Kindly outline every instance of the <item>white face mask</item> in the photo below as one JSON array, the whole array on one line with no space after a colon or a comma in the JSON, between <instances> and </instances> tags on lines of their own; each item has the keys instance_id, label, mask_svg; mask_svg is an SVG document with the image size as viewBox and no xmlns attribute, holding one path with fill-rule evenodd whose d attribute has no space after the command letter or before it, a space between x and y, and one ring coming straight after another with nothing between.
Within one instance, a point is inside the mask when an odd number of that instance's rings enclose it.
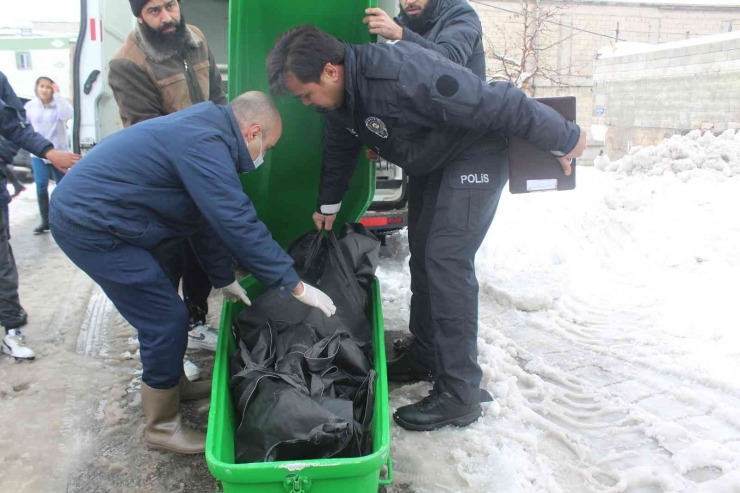
<instances>
[{"instance_id":1,"label":"white face mask","mask_svg":"<svg viewBox=\"0 0 740 493\"><path fill-rule=\"evenodd\" d=\"M253 159L253 163L255 168L256 169L264 163L264 157L262 151L262 144L263 146L262 138L262 134L260 134L260 152L257 158Z\"/></svg>"}]
</instances>

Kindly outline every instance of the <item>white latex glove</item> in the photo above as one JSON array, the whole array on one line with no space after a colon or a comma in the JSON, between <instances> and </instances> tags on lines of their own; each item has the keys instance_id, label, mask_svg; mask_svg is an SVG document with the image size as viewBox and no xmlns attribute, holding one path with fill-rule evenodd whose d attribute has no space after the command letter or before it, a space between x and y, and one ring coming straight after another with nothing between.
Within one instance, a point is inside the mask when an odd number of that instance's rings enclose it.
<instances>
[{"instance_id":1,"label":"white latex glove","mask_svg":"<svg viewBox=\"0 0 740 493\"><path fill-rule=\"evenodd\" d=\"M304 304L320 309L327 317L331 317L336 312L336 308L332 300L324 293L320 290L306 283L301 281L304 289L302 294L299 295L293 294L294 297Z\"/></svg>"},{"instance_id":2,"label":"white latex glove","mask_svg":"<svg viewBox=\"0 0 740 493\"><path fill-rule=\"evenodd\" d=\"M238 281L234 281L233 283L221 289L224 299L225 299L231 302L235 302L240 300L246 304L247 306L251 306L251 302L248 297L246 291L239 285Z\"/></svg>"}]
</instances>

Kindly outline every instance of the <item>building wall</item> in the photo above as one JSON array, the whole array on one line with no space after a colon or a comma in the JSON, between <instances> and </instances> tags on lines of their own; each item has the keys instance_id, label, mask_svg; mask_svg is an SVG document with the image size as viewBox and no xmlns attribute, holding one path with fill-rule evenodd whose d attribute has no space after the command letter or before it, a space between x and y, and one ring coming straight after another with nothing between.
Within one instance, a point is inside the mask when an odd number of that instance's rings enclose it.
<instances>
[{"instance_id":1,"label":"building wall","mask_svg":"<svg viewBox=\"0 0 740 493\"><path fill-rule=\"evenodd\" d=\"M651 43L655 44L715 34L732 29L740 32L740 8L716 7L706 6L712 2L697 2L698 6L675 6L651 4L649 0L640 4L630 5L602 0L578 0L569 3L555 0L540 0L540 12L559 9L539 35L537 45L541 48L540 65L558 71L558 80L566 86L560 87L543 77L536 77L534 81L534 96L573 95L578 96L578 122L589 131L594 108L593 65L597 51L613 42L619 23L619 39L631 42ZM518 0L476 0L472 5L480 15L483 26L488 59L487 64L490 75L501 64L492 57L495 51L518 60L521 56L524 17L520 14L522 2Z\"/></svg>"},{"instance_id":2,"label":"building wall","mask_svg":"<svg viewBox=\"0 0 740 493\"><path fill-rule=\"evenodd\" d=\"M36 79L40 76L46 76L52 78L60 88L60 93L67 98L71 98L72 91L71 76L71 44L68 37L32 37L4 38L0 37L0 68L6 76L19 96L30 98L34 96L34 88ZM30 53L31 68L26 70L17 67L17 53Z\"/></svg>"},{"instance_id":3,"label":"building wall","mask_svg":"<svg viewBox=\"0 0 740 493\"><path fill-rule=\"evenodd\" d=\"M610 156L620 157L628 150L627 145L645 145L654 144L675 133L685 133L693 129L712 129L718 132L731 128L740 128L740 31L724 35L711 37L708 42L674 43L656 51L603 58L596 61L594 67L594 90L605 110L603 116L594 116L591 122L607 126L606 145Z\"/></svg>"},{"instance_id":4,"label":"building wall","mask_svg":"<svg viewBox=\"0 0 740 493\"><path fill-rule=\"evenodd\" d=\"M32 32L36 34L44 33L45 34L66 34L75 36L79 31L79 22L40 22L32 22Z\"/></svg>"}]
</instances>

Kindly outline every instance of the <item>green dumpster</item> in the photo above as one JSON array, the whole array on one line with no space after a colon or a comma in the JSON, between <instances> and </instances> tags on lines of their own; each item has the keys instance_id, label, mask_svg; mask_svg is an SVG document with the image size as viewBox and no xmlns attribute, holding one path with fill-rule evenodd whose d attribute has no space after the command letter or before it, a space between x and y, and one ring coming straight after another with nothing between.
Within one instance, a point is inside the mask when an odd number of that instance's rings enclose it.
<instances>
[{"instance_id":1,"label":"green dumpster","mask_svg":"<svg viewBox=\"0 0 740 493\"><path fill-rule=\"evenodd\" d=\"M206 446L206 460L210 471L226 493L299 493L376 493L379 486L391 481L389 420L382 309L379 284L376 278L371 295L375 369L378 373L372 435L373 454L357 458L244 464L234 464L234 439L237 423L229 386L228 356L236 349L232 329L233 320L245 306L240 303L224 303L214 373ZM323 117L293 98L287 97L277 101L284 125L283 135L276 148L269 152L259 170L241 177L244 190L254 203L260 218L269 228L274 238L284 247L314 227L310 216L315 209L320 173ZM361 43L372 41L362 20L365 8L375 6L377 0L323 0L319 2L288 0L230 0L229 93L233 96L248 90L269 91L264 65L266 55L280 33L299 24L311 23L348 42ZM358 165L338 218L338 222L359 221L374 196L375 169L363 156ZM251 276L239 281L253 300L265 289ZM388 463L388 477L381 478L381 470Z\"/></svg>"}]
</instances>

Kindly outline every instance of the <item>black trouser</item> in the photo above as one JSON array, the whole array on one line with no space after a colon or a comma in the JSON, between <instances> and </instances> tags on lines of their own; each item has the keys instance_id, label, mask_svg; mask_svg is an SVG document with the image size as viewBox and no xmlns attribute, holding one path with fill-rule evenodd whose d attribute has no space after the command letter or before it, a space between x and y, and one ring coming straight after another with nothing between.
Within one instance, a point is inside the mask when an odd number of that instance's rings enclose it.
<instances>
[{"instance_id":1,"label":"black trouser","mask_svg":"<svg viewBox=\"0 0 740 493\"><path fill-rule=\"evenodd\" d=\"M15 265L15 258L13 255L13 249L10 245L10 219L8 215L8 204L0 206L0 324L7 329L14 329L21 326L25 321L25 315L18 296L18 270ZM5 186L5 180L0 180L3 186Z\"/></svg>"},{"instance_id":2,"label":"black trouser","mask_svg":"<svg viewBox=\"0 0 740 493\"><path fill-rule=\"evenodd\" d=\"M16 191L22 189L23 185L17 177L12 166L6 166L5 170L8 182L13 186Z\"/></svg>"},{"instance_id":3,"label":"black trouser","mask_svg":"<svg viewBox=\"0 0 740 493\"><path fill-rule=\"evenodd\" d=\"M451 162L443 169L426 176L409 178L409 230L411 285L412 297L411 301L410 330L415 338L410 350L412 357L432 370L435 376L435 388L440 392L448 392L464 403L479 402L482 373L477 361L478 284L474 264L475 255L494 217L503 187L508 179L507 151L479 147Z\"/></svg>"},{"instance_id":4,"label":"black trouser","mask_svg":"<svg viewBox=\"0 0 740 493\"><path fill-rule=\"evenodd\" d=\"M18 274L11 245L9 241L10 237L8 208L8 204L0 206L0 324L7 329L16 328L23 324L25 316L19 300L18 289ZM5 187L5 180L0 180L1 185Z\"/></svg>"},{"instance_id":5,"label":"black trouser","mask_svg":"<svg viewBox=\"0 0 740 493\"><path fill-rule=\"evenodd\" d=\"M84 271L101 287L123 317L137 330L143 371L142 380L151 387L157 389L170 389L177 385L182 374L184 356L188 341L188 312L177 291L152 252L125 242L107 232L91 230L69 222L52 207L50 215L52 235L60 248L78 267Z\"/></svg>"},{"instance_id":6,"label":"black trouser","mask_svg":"<svg viewBox=\"0 0 740 493\"><path fill-rule=\"evenodd\" d=\"M191 323L205 323L208 307L208 298L212 288L211 281L201 266L190 242L179 240L160 245L152 253L160 264L165 274L173 285L177 289L182 278L182 288L184 300L189 312Z\"/></svg>"}]
</instances>

